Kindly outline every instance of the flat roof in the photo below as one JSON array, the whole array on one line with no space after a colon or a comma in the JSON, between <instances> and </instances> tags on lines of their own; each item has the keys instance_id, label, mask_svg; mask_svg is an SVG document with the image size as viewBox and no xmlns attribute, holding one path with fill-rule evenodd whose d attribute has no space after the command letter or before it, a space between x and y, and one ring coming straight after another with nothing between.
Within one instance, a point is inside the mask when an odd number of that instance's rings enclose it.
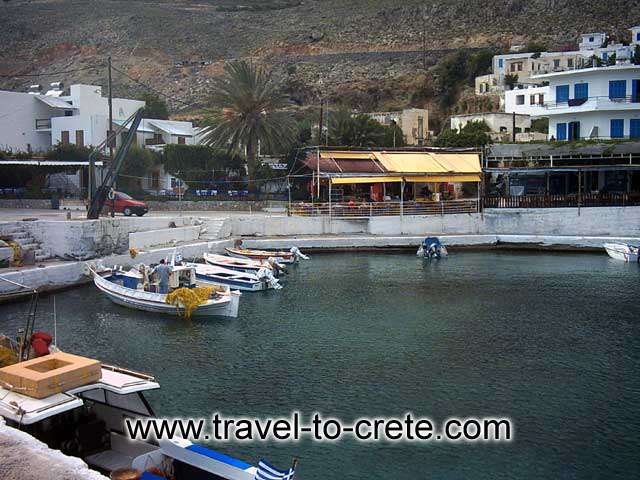
<instances>
[{"instance_id":1,"label":"flat roof","mask_svg":"<svg viewBox=\"0 0 640 480\"><path fill-rule=\"evenodd\" d=\"M571 70L531 76L530 78L535 79L540 79L574 75L588 74L606 71L633 70L640 70L640 65L630 64L623 64L621 65L616 65L597 67L593 67L581 69Z\"/></svg>"}]
</instances>

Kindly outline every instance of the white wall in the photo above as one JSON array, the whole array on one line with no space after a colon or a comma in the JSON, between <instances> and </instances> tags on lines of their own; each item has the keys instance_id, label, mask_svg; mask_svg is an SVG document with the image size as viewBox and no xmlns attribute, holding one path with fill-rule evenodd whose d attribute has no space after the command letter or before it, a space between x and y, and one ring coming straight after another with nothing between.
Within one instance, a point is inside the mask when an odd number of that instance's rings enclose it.
<instances>
[{"instance_id":1,"label":"white wall","mask_svg":"<svg viewBox=\"0 0 640 480\"><path fill-rule=\"evenodd\" d=\"M602 138L610 138L611 132L611 119L620 119L624 120L624 135L629 137L630 131L630 119L640 119L640 109L635 111L599 112L594 112L558 115L551 116L549 120L549 139L552 136L557 139L557 124L578 121L580 122L580 134L581 138L589 138L594 126L598 126L598 132L597 137Z\"/></svg>"},{"instance_id":2,"label":"white wall","mask_svg":"<svg viewBox=\"0 0 640 480\"><path fill-rule=\"evenodd\" d=\"M542 87L534 87L510 90L505 91L505 107L504 109L506 113L513 113L527 115L534 117L539 116L545 116L546 112L543 107L537 103L541 95L543 95L544 101L548 101L550 91L548 86L544 86ZM517 96L524 96L524 104L518 105L517 100ZM533 94L535 96L534 100L537 104L531 105L530 102L530 98Z\"/></svg>"},{"instance_id":3,"label":"white wall","mask_svg":"<svg viewBox=\"0 0 640 480\"><path fill-rule=\"evenodd\" d=\"M53 110L40 101L36 99L34 95L18 92L0 91L0 149L26 152L30 144L32 150L36 152L49 150L51 143L51 133L47 131L35 131L35 119L47 119L51 117Z\"/></svg>"}]
</instances>

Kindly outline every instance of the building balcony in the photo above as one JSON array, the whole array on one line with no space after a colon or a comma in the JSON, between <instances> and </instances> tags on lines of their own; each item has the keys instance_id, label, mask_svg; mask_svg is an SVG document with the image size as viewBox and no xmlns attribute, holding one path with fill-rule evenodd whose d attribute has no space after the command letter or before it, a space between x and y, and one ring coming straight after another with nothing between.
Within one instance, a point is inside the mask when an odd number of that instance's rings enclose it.
<instances>
[{"instance_id":1,"label":"building balcony","mask_svg":"<svg viewBox=\"0 0 640 480\"><path fill-rule=\"evenodd\" d=\"M547 115L555 115L596 111L617 111L640 110L640 95L638 96L630 96L615 98L611 98L607 96L601 96L591 97L584 99L572 99L562 102L550 101L544 103L544 110Z\"/></svg>"},{"instance_id":2,"label":"building balcony","mask_svg":"<svg viewBox=\"0 0 640 480\"><path fill-rule=\"evenodd\" d=\"M51 119L36 119L35 122L35 130L38 131L51 131Z\"/></svg>"}]
</instances>

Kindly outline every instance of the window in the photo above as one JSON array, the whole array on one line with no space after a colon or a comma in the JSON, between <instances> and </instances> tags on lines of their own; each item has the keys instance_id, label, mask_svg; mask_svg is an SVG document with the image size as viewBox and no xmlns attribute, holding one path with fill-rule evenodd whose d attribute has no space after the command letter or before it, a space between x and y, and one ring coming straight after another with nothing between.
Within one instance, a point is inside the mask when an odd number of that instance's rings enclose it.
<instances>
[{"instance_id":1,"label":"window","mask_svg":"<svg viewBox=\"0 0 640 480\"><path fill-rule=\"evenodd\" d=\"M73 116L73 111L71 110L65 110L64 115L64 116L68 117Z\"/></svg>"},{"instance_id":2,"label":"window","mask_svg":"<svg viewBox=\"0 0 640 480\"><path fill-rule=\"evenodd\" d=\"M539 105L543 105L544 103L544 94L539 94Z\"/></svg>"},{"instance_id":3,"label":"window","mask_svg":"<svg viewBox=\"0 0 640 480\"><path fill-rule=\"evenodd\" d=\"M588 83L581 83L579 84L575 84L574 89L574 98L577 99L587 99L588 97Z\"/></svg>"},{"instance_id":4,"label":"window","mask_svg":"<svg viewBox=\"0 0 640 480\"><path fill-rule=\"evenodd\" d=\"M517 95L516 98L516 105L524 105L525 101L525 96L523 95Z\"/></svg>"},{"instance_id":5,"label":"window","mask_svg":"<svg viewBox=\"0 0 640 480\"><path fill-rule=\"evenodd\" d=\"M64 145L68 145L69 143L69 131L61 131L61 143Z\"/></svg>"},{"instance_id":6,"label":"window","mask_svg":"<svg viewBox=\"0 0 640 480\"><path fill-rule=\"evenodd\" d=\"M82 130L76 130L75 134L76 136L75 144L80 147L84 147L84 131Z\"/></svg>"},{"instance_id":7,"label":"window","mask_svg":"<svg viewBox=\"0 0 640 480\"><path fill-rule=\"evenodd\" d=\"M568 102L569 98L569 85L559 85L557 86L556 87L556 101L557 103Z\"/></svg>"},{"instance_id":8,"label":"window","mask_svg":"<svg viewBox=\"0 0 640 480\"><path fill-rule=\"evenodd\" d=\"M640 138L640 119L631 119L630 124L630 137L633 138Z\"/></svg>"},{"instance_id":9,"label":"window","mask_svg":"<svg viewBox=\"0 0 640 480\"><path fill-rule=\"evenodd\" d=\"M529 104L531 105L535 105L536 103L536 96L534 95L530 95Z\"/></svg>"},{"instance_id":10,"label":"window","mask_svg":"<svg viewBox=\"0 0 640 480\"><path fill-rule=\"evenodd\" d=\"M594 41L594 37L589 37L589 43L593 43Z\"/></svg>"},{"instance_id":11,"label":"window","mask_svg":"<svg viewBox=\"0 0 640 480\"><path fill-rule=\"evenodd\" d=\"M624 119L612 119L610 125L610 138L624 138Z\"/></svg>"},{"instance_id":12,"label":"window","mask_svg":"<svg viewBox=\"0 0 640 480\"><path fill-rule=\"evenodd\" d=\"M498 66L501 70L504 66L504 61L503 59L499 59L498 62Z\"/></svg>"},{"instance_id":13,"label":"window","mask_svg":"<svg viewBox=\"0 0 640 480\"><path fill-rule=\"evenodd\" d=\"M640 42L640 32L639 32L637 33L636 34L636 41Z\"/></svg>"},{"instance_id":14,"label":"window","mask_svg":"<svg viewBox=\"0 0 640 480\"><path fill-rule=\"evenodd\" d=\"M555 59L554 62L554 68L556 68L556 69L560 67L560 61L559 59Z\"/></svg>"},{"instance_id":15,"label":"window","mask_svg":"<svg viewBox=\"0 0 640 480\"><path fill-rule=\"evenodd\" d=\"M556 137L558 141L563 141L567 139L567 124L565 123L558 123L556 129Z\"/></svg>"},{"instance_id":16,"label":"window","mask_svg":"<svg viewBox=\"0 0 640 480\"><path fill-rule=\"evenodd\" d=\"M618 80L616 81L609 81L609 99L624 99L626 96L626 80Z\"/></svg>"},{"instance_id":17,"label":"window","mask_svg":"<svg viewBox=\"0 0 640 480\"><path fill-rule=\"evenodd\" d=\"M187 142L186 141L185 137L181 136L179 136L178 139L178 144L183 145Z\"/></svg>"},{"instance_id":18,"label":"window","mask_svg":"<svg viewBox=\"0 0 640 480\"><path fill-rule=\"evenodd\" d=\"M608 54L607 52L603 52L602 55L602 60L607 61L608 59Z\"/></svg>"},{"instance_id":19,"label":"window","mask_svg":"<svg viewBox=\"0 0 640 480\"><path fill-rule=\"evenodd\" d=\"M571 58L570 57L567 61L568 68L573 68L574 66L574 60Z\"/></svg>"}]
</instances>

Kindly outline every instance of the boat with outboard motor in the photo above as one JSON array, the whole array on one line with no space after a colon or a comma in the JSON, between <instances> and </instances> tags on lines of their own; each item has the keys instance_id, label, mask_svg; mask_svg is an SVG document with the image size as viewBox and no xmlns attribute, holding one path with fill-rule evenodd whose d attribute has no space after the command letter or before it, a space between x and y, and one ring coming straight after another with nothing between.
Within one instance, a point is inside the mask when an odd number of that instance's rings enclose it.
<instances>
[{"instance_id":1,"label":"boat with outboard motor","mask_svg":"<svg viewBox=\"0 0 640 480\"><path fill-rule=\"evenodd\" d=\"M233 257L224 255L208 253L203 253L203 259L207 264L228 269L243 272L256 274L261 268L267 268L273 271L274 275L286 271L286 265L280 264L272 257L267 260L255 260L247 258Z\"/></svg>"},{"instance_id":2,"label":"boat with outboard motor","mask_svg":"<svg viewBox=\"0 0 640 480\"><path fill-rule=\"evenodd\" d=\"M610 257L619 260L629 263L638 263L640 258L640 252L639 247L627 244L615 243L605 243L603 246Z\"/></svg>"},{"instance_id":3,"label":"boat with outboard motor","mask_svg":"<svg viewBox=\"0 0 640 480\"><path fill-rule=\"evenodd\" d=\"M435 237L428 237L424 239L417 252L417 256L427 258L431 260L432 258L439 259L448 257L448 252L445 246L441 242L439 238Z\"/></svg>"},{"instance_id":4,"label":"boat with outboard motor","mask_svg":"<svg viewBox=\"0 0 640 480\"><path fill-rule=\"evenodd\" d=\"M247 273L207 264L189 263L185 266L194 268L196 275L196 283L200 286L220 285L235 289L247 291L260 291L270 289L278 289L283 288L273 274L272 270L265 267L262 268L255 273Z\"/></svg>"},{"instance_id":5,"label":"boat with outboard motor","mask_svg":"<svg viewBox=\"0 0 640 480\"><path fill-rule=\"evenodd\" d=\"M159 293L159 285L148 280L148 268L142 265L137 269L132 269L128 271L121 269L105 269L97 271L90 268L96 287L112 301L117 304L130 308L156 313L184 315L185 311L184 304L175 305L167 302L167 294ZM198 317L222 316L235 318L238 314L239 302L241 293L228 287L222 287L211 293L210 297L195 308L191 315ZM196 271L194 266L174 265L170 274L169 283L169 293L182 288L192 289L197 287Z\"/></svg>"}]
</instances>

